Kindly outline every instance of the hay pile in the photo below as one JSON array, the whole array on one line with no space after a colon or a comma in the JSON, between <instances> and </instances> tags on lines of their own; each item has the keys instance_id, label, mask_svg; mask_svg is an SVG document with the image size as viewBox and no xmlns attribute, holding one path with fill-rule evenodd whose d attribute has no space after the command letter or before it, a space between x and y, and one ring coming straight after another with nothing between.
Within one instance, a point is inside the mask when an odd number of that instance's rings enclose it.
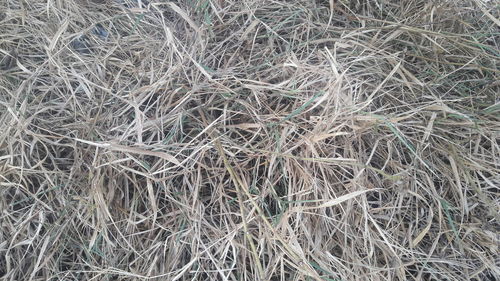
<instances>
[{"instance_id":1,"label":"hay pile","mask_svg":"<svg viewBox=\"0 0 500 281\"><path fill-rule=\"evenodd\" d=\"M0 280L466 280L496 280L499 276L499 191L500 181L499 12L493 1L361 0L346 1L294 0L186 0L182 1L140 0L1 0L0 13Z\"/></svg>"}]
</instances>

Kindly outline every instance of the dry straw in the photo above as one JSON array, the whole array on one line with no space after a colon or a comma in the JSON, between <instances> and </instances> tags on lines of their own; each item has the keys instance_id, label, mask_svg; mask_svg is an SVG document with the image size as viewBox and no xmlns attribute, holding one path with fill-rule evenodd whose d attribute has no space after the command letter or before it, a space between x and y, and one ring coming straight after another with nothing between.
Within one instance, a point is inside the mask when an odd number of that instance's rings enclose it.
<instances>
[{"instance_id":1,"label":"dry straw","mask_svg":"<svg viewBox=\"0 0 500 281\"><path fill-rule=\"evenodd\" d=\"M499 264L500 109L499 98L499 10L494 1L344 0L189 0L179 1L141 0L1 0L0 13L0 280L350 280L497 280L500 275Z\"/></svg>"}]
</instances>

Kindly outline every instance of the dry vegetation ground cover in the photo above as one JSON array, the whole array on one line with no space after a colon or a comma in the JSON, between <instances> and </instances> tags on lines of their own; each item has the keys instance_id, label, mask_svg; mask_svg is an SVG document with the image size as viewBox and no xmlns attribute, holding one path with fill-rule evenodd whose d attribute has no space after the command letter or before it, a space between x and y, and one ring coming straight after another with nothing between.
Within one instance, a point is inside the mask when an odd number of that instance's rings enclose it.
<instances>
[{"instance_id":1,"label":"dry vegetation ground cover","mask_svg":"<svg viewBox=\"0 0 500 281\"><path fill-rule=\"evenodd\" d=\"M434 1L420 0L186 0L182 1L142 0L0 0L0 280L461 280L499 280L499 195L500 176L499 17L498 2L481 0Z\"/></svg>"}]
</instances>

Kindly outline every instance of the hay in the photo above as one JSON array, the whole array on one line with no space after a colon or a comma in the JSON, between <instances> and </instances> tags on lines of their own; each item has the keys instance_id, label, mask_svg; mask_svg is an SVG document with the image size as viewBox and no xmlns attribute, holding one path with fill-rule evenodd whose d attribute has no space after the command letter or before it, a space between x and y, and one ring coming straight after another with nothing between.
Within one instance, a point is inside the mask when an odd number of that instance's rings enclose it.
<instances>
[{"instance_id":1,"label":"hay","mask_svg":"<svg viewBox=\"0 0 500 281\"><path fill-rule=\"evenodd\" d=\"M268 0L113 1L77 0L1 0L0 11L0 280L495 280L500 276L499 263L500 109L499 102L499 12L493 1L395 0L354 1Z\"/></svg>"}]
</instances>

